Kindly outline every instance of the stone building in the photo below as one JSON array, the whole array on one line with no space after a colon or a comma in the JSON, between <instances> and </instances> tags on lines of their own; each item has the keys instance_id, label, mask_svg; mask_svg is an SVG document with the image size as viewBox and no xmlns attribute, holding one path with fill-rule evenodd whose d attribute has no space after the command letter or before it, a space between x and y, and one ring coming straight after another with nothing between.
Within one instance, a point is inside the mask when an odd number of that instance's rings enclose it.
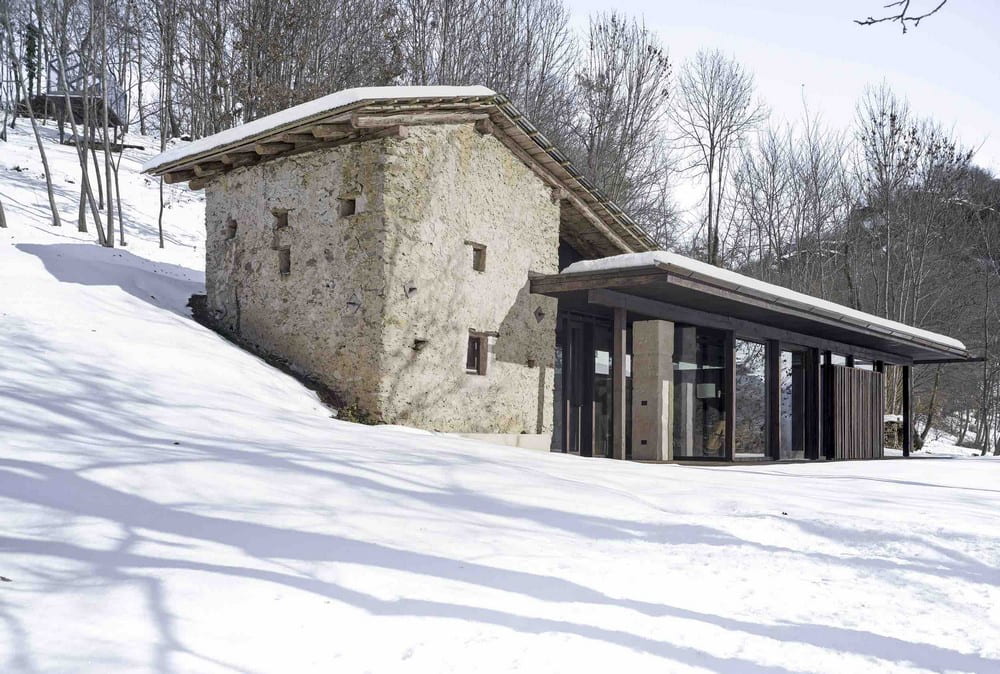
<instances>
[{"instance_id":1,"label":"stone building","mask_svg":"<svg viewBox=\"0 0 1000 674\"><path fill-rule=\"evenodd\" d=\"M908 368L915 363L968 357L963 345L949 338L866 315L678 257L659 251L646 233L587 181L503 96L482 87L386 87L342 91L163 153L143 166L147 172L206 191L206 280L208 308L222 329L320 379L372 419L436 430L487 435L509 444L640 459L841 458L836 414L822 427L821 419L842 397L837 389L824 394L821 372L858 364L844 383L871 392L851 422L872 428L849 439L866 455L881 455L881 368L888 362ZM741 386L759 386L759 419L738 419L735 370Z\"/></svg>"}]
</instances>

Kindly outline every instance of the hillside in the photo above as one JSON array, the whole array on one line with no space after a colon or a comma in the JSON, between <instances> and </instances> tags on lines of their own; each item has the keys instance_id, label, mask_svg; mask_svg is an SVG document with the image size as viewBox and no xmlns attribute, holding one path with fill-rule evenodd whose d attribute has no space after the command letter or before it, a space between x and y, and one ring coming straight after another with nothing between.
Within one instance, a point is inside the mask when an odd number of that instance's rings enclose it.
<instances>
[{"instance_id":1,"label":"hillside","mask_svg":"<svg viewBox=\"0 0 1000 674\"><path fill-rule=\"evenodd\" d=\"M987 672L1000 670L1000 460L956 457L808 465L704 467L634 464L507 448L398 427L366 427L339 421L298 383L192 321L184 304L203 284L201 197L168 188L167 248L156 247L157 185L136 173L149 152L130 151L122 166L128 247L103 250L75 228L77 173L74 151L47 139L64 226L52 229L36 150L24 124L0 148L0 195L10 226L0 234L0 672L734 672Z\"/></svg>"}]
</instances>

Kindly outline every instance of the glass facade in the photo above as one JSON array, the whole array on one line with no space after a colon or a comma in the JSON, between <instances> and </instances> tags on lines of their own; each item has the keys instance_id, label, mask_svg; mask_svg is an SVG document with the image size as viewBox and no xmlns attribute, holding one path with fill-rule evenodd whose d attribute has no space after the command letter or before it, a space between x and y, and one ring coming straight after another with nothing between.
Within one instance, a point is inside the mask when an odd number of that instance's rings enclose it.
<instances>
[{"instance_id":1,"label":"glass facade","mask_svg":"<svg viewBox=\"0 0 1000 674\"><path fill-rule=\"evenodd\" d=\"M735 391L734 454L735 458L751 459L761 459L768 457L767 432L767 391L766 368L766 345L758 342L736 339L734 359L735 375Z\"/></svg>"},{"instance_id":2,"label":"glass facade","mask_svg":"<svg viewBox=\"0 0 1000 674\"><path fill-rule=\"evenodd\" d=\"M586 317L560 319L557 334L555 357L555 374L552 448L566 452L611 457L613 453L612 332L608 322ZM631 409L631 356L627 352L625 360L626 390L626 409ZM625 418L626 448L631 432L631 413Z\"/></svg>"},{"instance_id":3,"label":"glass facade","mask_svg":"<svg viewBox=\"0 0 1000 674\"><path fill-rule=\"evenodd\" d=\"M800 350L782 350L780 354L779 368L780 412L780 451L779 456L781 460L805 459L806 377L807 373L806 366L807 352Z\"/></svg>"},{"instance_id":4,"label":"glass facade","mask_svg":"<svg viewBox=\"0 0 1000 674\"><path fill-rule=\"evenodd\" d=\"M608 328L595 330L594 377L594 456L612 456L612 414L611 333Z\"/></svg>"},{"instance_id":5,"label":"glass facade","mask_svg":"<svg viewBox=\"0 0 1000 674\"><path fill-rule=\"evenodd\" d=\"M726 361L726 335L723 331L675 323L673 363L673 453L675 458L725 458L726 405L724 400Z\"/></svg>"},{"instance_id":6,"label":"glass facade","mask_svg":"<svg viewBox=\"0 0 1000 674\"><path fill-rule=\"evenodd\" d=\"M663 441L673 459L760 460L798 460L823 456L825 444L822 409L828 404L822 383L828 374L822 366L851 365L862 370L874 368L872 361L773 340L764 342L719 329L674 322L671 364L661 361L673 377L669 386L663 386L663 402L670 411L670 419L662 422ZM586 455L613 456L613 353L611 323L598 317L569 314L560 317L555 357L554 426L553 448ZM631 326L626 341L625 378L625 410L626 457L630 457L632 429Z\"/></svg>"}]
</instances>

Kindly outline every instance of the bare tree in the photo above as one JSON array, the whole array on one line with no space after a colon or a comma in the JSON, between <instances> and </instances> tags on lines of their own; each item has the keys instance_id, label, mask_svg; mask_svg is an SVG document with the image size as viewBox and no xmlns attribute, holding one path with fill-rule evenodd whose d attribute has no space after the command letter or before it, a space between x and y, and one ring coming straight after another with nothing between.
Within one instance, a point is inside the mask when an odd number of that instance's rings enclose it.
<instances>
[{"instance_id":1,"label":"bare tree","mask_svg":"<svg viewBox=\"0 0 1000 674\"><path fill-rule=\"evenodd\" d=\"M672 108L672 117L679 134L678 144L689 167L703 176L706 181L707 208L703 225L705 258L710 264L720 265L722 261L721 240L721 215L730 162L734 151L748 134L765 118L766 112L762 104L754 100L754 77L734 59L717 50L708 51L702 50L682 68L677 85L678 95Z\"/></svg>"},{"instance_id":2,"label":"bare tree","mask_svg":"<svg viewBox=\"0 0 1000 674\"><path fill-rule=\"evenodd\" d=\"M26 92L25 104L43 167L52 222L53 226L62 226L55 202L50 168L42 139L34 112L34 105L31 87L23 87L24 79L21 71L22 67L21 60L15 48L15 36L11 20L10 3L6 0L3 4L4 12L2 18L5 30L8 55L12 65L17 90ZM19 103L15 99L15 106Z\"/></svg>"},{"instance_id":3,"label":"bare tree","mask_svg":"<svg viewBox=\"0 0 1000 674\"><path fill-rule=\"evenodd\" d=\"M671 67L667 54L656 36L640 22L611 12L591 18L584 61L577 77L579 111L573 126L580 166L608 196L648 228L662 226L674 209L663 193L671 167L664 138Z\"/></svg>"},{"instance_id":4,"label":"bare tree","mask_svg":"<svg viewBox=\"0 0 1000 674\"><path fill-rule=\"evenodd\" d=\"M78 231L87 231L85 215L85 204L89 203L90 209L98 232L98 240L101 245L106 245L106 236L99 213L99 209L94 197L88 173L88 162L86 140L81 137L81 131L86 128L88 121L87 111L90 105L88 94L88 86L84 85L82 105L84 112L84 121L82 129L77 127L76 120L68 90L63 88L63 102L68 112L75 144L81 167L81 187L80 204L78 220ZM61 49L55 48L58 75L63 83L67 81L67 71L65 57L65 52ZM68 45L68 38L63 34L58 33L51 39L46 38L46 30L41 30L43 42L47 40L49 44L61 44L65 41ZM60 23L56 22L54 26L59 29ZM66 24L62 24L63 31Z\"/></svg>"},{"instance_id":5,"label":"bare tree","mask_svg":"<svg viewBox=\"0 0 1000 674\"><path fill-rule=\"evenodd\" d=\"M884 9L892 10L890 14L877 17L870 16L865 19L854 20L858 25L868 26L886 22L898 22L904 34L908 31L908 23L916 28L922 20L937 13L949 0L933 0L934 4L926 11L910 14L910 7L913 0L896 0L884 5Z\"/></svg>"}]
</instances>

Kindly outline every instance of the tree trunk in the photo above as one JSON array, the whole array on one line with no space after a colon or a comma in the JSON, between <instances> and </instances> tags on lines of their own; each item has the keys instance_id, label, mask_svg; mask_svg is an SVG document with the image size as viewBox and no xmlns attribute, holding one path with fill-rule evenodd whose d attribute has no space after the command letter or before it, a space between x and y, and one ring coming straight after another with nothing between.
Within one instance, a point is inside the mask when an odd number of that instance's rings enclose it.
<instances>
[{"instance_id":1,"label":"tree trunk","mask_svg":"<svg viewBox=\"0 0 1000 674\"><path fill-rule=\"evenodd\" d=\"M43 166L46 182L46 186L53 226L62 226L55 202L51 174L43 142L33 110L33 103L31 99L31 92L29 87L26 106L35 139ZM13 68L16 87L18 91L22 91L22 83L21 64L14 50L14 35L10 21L9 4L4 4L5 12L3 18L6 29L10 60ZM17 99L15 99L15 111L17 104Z\"/></svg>"},{"instance_id":2,"label":"tree trunk","mask_svg":"<svg viewBox=\"0 0 1000 674\"><path fill-rule=\"evenodd\" d=\"M990 379L989 374L989 346L990 342L989 321L990 295L990 275L987 274L985 280L985 301L983 307L983 335L984 353L981 409L979 414L980 424L977 435L977 444L981 443L981 455L986 455L990 441L988 424Z\"/></svg>"},{"instance_id":3,"label":"tree trunk","mask_svg":"<svg viewBox=\"0 0 1000 674\"><path fill-rule=\"evenodd\" d=\"M938 392L942 366L938 365L935 372L934 382L931 391L928 407L925 426L919 436L920 446L922 447L928 435L932 425L935 412L936 400Z\"/></svg>"},{"instance_id":4,"label":"tree trunk","mask_svg":"<svg viewBox=\"0 0 1000 674\"><path fill-rule=\"evenodd\" d=\"M108 107L110 98L109 93L108 68L107 57L108 52L107 35L107 4L105 0L102 4L103 17L101 34L102 42L101 77L102 111L102 130L107 202L107 247L114 248L115 230L114 220L115 204L112 191L113 188L111 148L109 136L109 116Z\"/></svg>"},{"instance_id":5,"label":"tree trunk","mask_svg":"<svg viewBox=\"0 0 1000 674\"><path fill-rule=\"evenodd\" d=\"M85 146L83 146L72 110L71 102L69 98L68 92L64 92L64 101L66 108L70 111L69 118L76 143L77 151L81 166L81 200L85 194L89 202L98 232L98 240L103 244L105 236L103 227L90 185L89 178L87 174L87 159ZM66 82L65 62L61 52L57 52L57 59L61 80ZM78 227L80 231L87 232L85 217L82 207ZM84 109L86 117L86 94L84 100Z\"/></svg>"},{"instance_id":6,"label":"tree trunk","mask_svg":"<svg viewBox=\"0 0 1000 674\"><path fill-rule=\"evenodd\" d=\"M957 444L958 446L962 446L965 440L968 430L970 418L971 415L969 409L964 409L962 415L962 419L958 435Z\"/></svg>"}]
</instances>

